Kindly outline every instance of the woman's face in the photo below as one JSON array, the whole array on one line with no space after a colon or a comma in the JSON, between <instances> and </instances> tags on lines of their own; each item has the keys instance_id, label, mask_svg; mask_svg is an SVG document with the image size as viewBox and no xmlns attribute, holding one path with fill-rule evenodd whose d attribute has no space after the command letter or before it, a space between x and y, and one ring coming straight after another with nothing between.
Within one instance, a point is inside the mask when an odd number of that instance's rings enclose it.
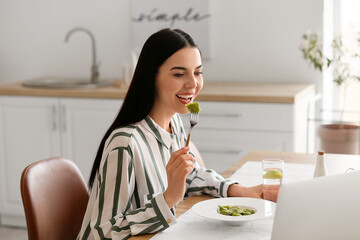
<instances>
[{"instance_id":1,"label":"woman's face","mask_svg":"<svg viewBox=\"0 0 360 240\"><path fill-rule=\"evenodd\" d=\"M178 113L184 114L188 112L185 104L192 102L202 88L203 87L202 66L201 57L197 48L191 47L186 47L177 51L164 62L160 67L156 77L156 87L157 93L155 99L155 103L154 107L156 107L157 111L167 111L163 113L171 115Z\"/></svg>"}]
</instances>

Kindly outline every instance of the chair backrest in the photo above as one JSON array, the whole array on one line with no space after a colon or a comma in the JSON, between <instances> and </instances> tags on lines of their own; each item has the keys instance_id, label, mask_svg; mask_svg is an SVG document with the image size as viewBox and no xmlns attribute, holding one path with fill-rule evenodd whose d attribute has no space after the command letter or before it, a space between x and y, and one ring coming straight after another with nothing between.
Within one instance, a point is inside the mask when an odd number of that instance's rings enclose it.
<instances>
[{"instance_id":1,"label":"chair backrest","mask_svg":"<svg viewBox=\"0 0 360 240\"><path fill-rule=\"evenodd\" d=\"M26 218L29 240L69 240L76 239L77 235L80 230L89 197L86 184L81 173L78 168L72 161L58 157L54 157L36 162L26 167L23 172L21 178L21 192Z\"/></svg>"}]
</instances>

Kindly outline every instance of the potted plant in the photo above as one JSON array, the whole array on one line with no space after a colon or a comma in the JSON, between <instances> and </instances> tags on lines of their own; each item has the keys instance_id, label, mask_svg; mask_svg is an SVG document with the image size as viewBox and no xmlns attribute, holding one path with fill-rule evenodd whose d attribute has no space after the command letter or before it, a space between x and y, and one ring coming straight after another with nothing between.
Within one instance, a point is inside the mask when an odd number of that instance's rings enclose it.
<instances>
[{"instance_id":1,"label":"potted plant","mask_svg":"<svg viewBox=\"0 0 360 240\"><path fill-rule=\"evenodd\" d=\"M346 92L349 82L354 81L360 81L360 74L354 70L360 71L352 66L356 62L359 67L360 59L360 39L357 39L357 47L350 49L345 48L341 36L334 38L331 45L333 54L332 58L324 56L322 45L317 34L313 33L305 33L302 38L303 42L300 48L303 54L304 59L317 70L322 72L325 68L332 67L333 77L335 83L341 88L340 91L343 94L342 99L345 101ZM318 129L318 135L320 139L320 147L328 153L336 153L359 154L359 126L356 124L351 124L342 122L344 107L342 107L340 118L340 122L328 124L321 124Z\"/></svg>"}]
</instances>

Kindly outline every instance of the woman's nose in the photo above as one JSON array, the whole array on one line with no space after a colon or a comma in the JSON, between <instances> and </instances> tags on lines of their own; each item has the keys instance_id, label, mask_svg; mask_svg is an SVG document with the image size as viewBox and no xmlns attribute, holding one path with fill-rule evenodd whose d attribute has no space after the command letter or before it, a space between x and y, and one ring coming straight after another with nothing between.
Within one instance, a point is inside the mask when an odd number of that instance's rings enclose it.
<instances>
[{"instance_id":1,"label":"woman's nose","mask_svg":"<svg viewBox=\"0 0 360 240\"><path fill-rule=\"evenodd\" d=\"M187 80L186 85L187 88L196 88L197 84L197 80L195 76L194 75L190 76Z\"/></svg>"}]
</instances>

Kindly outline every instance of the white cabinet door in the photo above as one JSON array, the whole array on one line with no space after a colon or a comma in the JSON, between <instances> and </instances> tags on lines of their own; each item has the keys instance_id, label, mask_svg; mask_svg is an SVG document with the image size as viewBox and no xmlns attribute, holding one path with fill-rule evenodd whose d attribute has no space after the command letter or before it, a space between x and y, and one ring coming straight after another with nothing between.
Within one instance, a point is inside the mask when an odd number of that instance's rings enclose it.
<instances>
[{"instance_id":1,"label":"white cabinet door","mask_svg":"<svg viewBox=\"0 0 360 240\"><path fill-rule=\"evenodd\" d=\"M20 192L20 177L24 168L31 163L52 156L60 155L59 133L58 116L59 118L58 105L58 99L39 97L18 97L2 96L0 99L0 188L1 192L0 196L0 209L2 214L24 215L23 210Z\"/></svg>"},{"instance_id":2,"label":"white cabinet door","mask_svg":"<svg viewBox=\"0 0 360 240\"><path fill-rule=\"evenodd\" d=\"M60 100L61 114L62 150L63 156L74 161L80 169L86 181L87 181L90 174L93 162L100 143L105 133L115 118L122 104L122 99L111 100L105 99L67 99L63 98Z\"/></svg>"},{"instance_id":3,"label":"white cabinet door","mask_svg":"<svg viewBox=\"0 0 360 240\"><path fill-rule=\"evenodd\" d=\"M39 97L11 97L5 96L0 98L0 210L2 223L8 225L25 226L25 222L20 190L20 179L23 169L28 165L36 161L54 156L61 156L74 161L78 165L86 180L89 176L96 151L103 136L115 117L120 108L122 100L86 99L66 99Z\"/></svg>"}]
</instances>

